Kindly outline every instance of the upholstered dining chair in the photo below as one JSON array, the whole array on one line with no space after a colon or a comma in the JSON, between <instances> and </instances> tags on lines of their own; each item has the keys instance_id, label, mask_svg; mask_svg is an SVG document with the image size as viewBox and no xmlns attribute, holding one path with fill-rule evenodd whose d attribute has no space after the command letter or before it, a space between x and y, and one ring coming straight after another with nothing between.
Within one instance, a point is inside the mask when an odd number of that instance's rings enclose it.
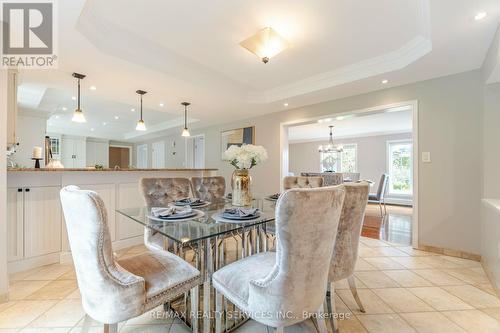
<instances>
[{"instance_id":1,"label":"upholstered dining chair","mask_svg":"<svg viewBox=\"0 0 500 333\"><path fill-rule=\"evenodd\" d=\"M380 210L381 217L384 217L387 213L386 204L385 200L389 185L389 175L385 173L381 176L378 187L377 192L376 194L370 194L368 198L369 202L378 203ZM382 208L383 205L383 210Z\"/></svg>"},{"instance_id":2,"label":"upholstered dining chair","mask_svg":"<svg viewBox=\"0 0 500 333\"><path fill-rule=\"evenodd\" d=\"M222 305L224 297L253 319L265 325L277 328L277 332L283 332L285 327L305 320L303 313L312 314L323 313L323 302L325 298L328 274L344 197L344 186L339 186L307 189L292 189L284 192L277 201L276 212L277 252L265 252L250 256L225 266L214 273L212 279L216 294L216 332L220 333L222 324ZM317 317L319 332L327 332L323 314Z\"/></svg>"},{"instance_id":3,"label":"upholstered dining chair","mask_svg":"<svg viewBox=\"0 0 500 333\"><path fill-rule=\"evenodd\" d=\"M170 203L190 196L191 186L191 181L187 178L142 178L140 181L140 190L143 195L146 205L150 207L161 207L166 206ZM144 242L147 248L157 250L161 250L165 248L165 243L166 239L160 233L154 233L150 228L145 228L144 233Z\"/></svg>"},{"instance_id":4,"label":"upholstered dining chair","mask_svg":"<svg viewBox=\"0 0 500 333\"><path fill-rule=\"evenodd\" d=\"M323 178L321 177L307 176L286 176L283 180L283 189L286 190L293 188L311 188L322 187L323 185Z\"/></svg>"},{"instance_id":5,"label":"upholstered dining chair","mask_svg":"<svg viewBox=\"0 0 500 333\"><path fill-rule=\"evenodd\" d=\"M214 176L210 177L192 177L191 182L193 195L198 198L206 201L213 202L224 198L226 189L226 185L225 178L221 176Z\"/></svg>"},{"instance_id":6,"label":"upholstered dining chair","mask_svg":"<svg viewBox=\"0 0 500 333\"><path fill-rule=\"evenodd\" d=\"M360 183L350 183L344 184L345 188L345 197L343 205L333 254L328 278L329 282L328 290L330 291L330 301L328 304L328 313L335 313L335 305L334 282L347 279L354 298L361 312L365 312L364 308L358 295L353 274L357 259L360 236L366 208L370 185L365 182ZM333 332L337 332L337 324L334 316L330 316Z\"/></svg>"},{"instance_id":7,"label":"upholstered dining chair","mask_svg":"<svg viewBox=\"0 0 500 333\"><path fill-rule=\"evenodd\" d=\"M91 318L104 324L104 332L116 332L118 323L140 315L158 306L168 302L192 289L197 294L197 289L200 282L200 272L177 256L166 251L157 251L141 254L121 260L116 260L113 255L108 225L107 213L103 202L99 195L93 191L81 190L75 186L69 186L61 189L60 196L68 233L69 241L83 306L86 316L82 332L88 331L91 322ZM192 297L192 308L197 308L197 297Z\"/></svg>"}]
</instances>

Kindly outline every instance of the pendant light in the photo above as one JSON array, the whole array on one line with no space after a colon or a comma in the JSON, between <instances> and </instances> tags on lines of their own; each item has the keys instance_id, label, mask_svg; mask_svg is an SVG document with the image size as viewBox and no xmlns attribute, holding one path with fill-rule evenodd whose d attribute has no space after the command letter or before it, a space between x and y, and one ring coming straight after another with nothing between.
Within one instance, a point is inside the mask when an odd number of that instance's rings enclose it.
<instances>
[{"instance_id":1,"label":"pendant light","mask_svg":"<svg viewBox=\"0 0 500 333\"><path fill-rule=\"evenodd\" d=\"M137 123L136 130L139 131L146 131L146 128L145 123L143 119L143 106L142 99L143 95L147 93L146 91L141 90L137 90L136 93L140 95L140 119Z\"/></svg>"},{"instance_id":2,"label":"pendant light","mask_svg":"<svg viewBox=\"0 0 500 333\"><path fill-rule=\"evenodd\" d=\"M184 127L181 135L184 137L189 137L190 135L190 133L187 126L187 106L191 105L189 104L191 103L185 102L180 103L183 105L185 109L184 112Z\"/></svg>"},{"instance_id":3,"label":"pendant light","mask_svg":"<svg viewBox=\"0 0 500 333\"><path fill-rule=\"evenodd\" d=\"M77 73L73 73L72 76L76 78L77 78L78 83L77 102L77 107L74 112L73 114L72 121L74 122L81 123L85 123L86 121L84 114L80 107L80 80L85 78L85 75Z\"/></svg>"},{"instance_id":4,"label":"pendant light","mask_svg":"<svg viewBox=\"0 0 500 333\"><path fill-rule=\"evenodd\" d=\"M334 145L333 138L333 125L330 125L329 128L330 129L329 136L329 141L328 145L324 146L320 146L318 151L321 153L331 153L336 152L338 153L343 152L343 147L340 145Z\"/></svg>"}]
</instances>

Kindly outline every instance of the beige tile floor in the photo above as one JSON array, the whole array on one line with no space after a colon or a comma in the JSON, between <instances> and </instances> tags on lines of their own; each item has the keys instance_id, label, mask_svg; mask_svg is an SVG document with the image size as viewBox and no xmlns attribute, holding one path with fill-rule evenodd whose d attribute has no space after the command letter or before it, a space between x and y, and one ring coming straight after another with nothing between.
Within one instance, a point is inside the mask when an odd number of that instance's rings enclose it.
<instances>
[{"instance_id":1,"label":"beige tile floor","mask_svg":"<svg viewBox=\"0 0 500 333\"><path fill-rule=\"evenodd\" d=\"M366 314L359 311L345 281L336 282L336 305L339 312L346 314L350 318L339 321L341 333L438 333L459 332L489 333L500 332L500 301L478 262L414 250L409 247L396 245L374 239L362 238L359 258L355 274L360 296L365 306ZM11 275L11 301L0 305L0 333L20 332L25 333L73 333L80 332L83 315L73 267L69 265L55 264ZM178 321L171 318L159 318L152 312L119 325L119 333L155 332L170 333L190 332L188 328ZM236 332L268 333L273 330L250 320ZM315 332L312 322L307 322L287 328L285 332ZM142 245L118 251L120 257L135 255L146 250ZM96 323L91 332L101 332L102 328Z\"/></svg>"}]
</instances>

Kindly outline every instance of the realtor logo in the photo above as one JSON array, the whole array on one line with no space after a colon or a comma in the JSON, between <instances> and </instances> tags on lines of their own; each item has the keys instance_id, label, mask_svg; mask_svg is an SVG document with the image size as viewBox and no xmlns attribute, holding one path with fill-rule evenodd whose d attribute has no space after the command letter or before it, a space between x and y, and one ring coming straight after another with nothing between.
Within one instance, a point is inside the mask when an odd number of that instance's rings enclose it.
<instances>
[{"instance_id":1,"label":"realtor logo","mask_svg":"<svg viewBox=\"0 0 500 333\"><path fill-rule=\"evenodd\" d=\"M57 57L55 54L55 26L54 28L55 17L54 2L50 0L25 2L15 0L1 1L2 15L2 56L1 67L6 68L14 67L33 68L55 68Z\"/></svg>"}]
</instances>

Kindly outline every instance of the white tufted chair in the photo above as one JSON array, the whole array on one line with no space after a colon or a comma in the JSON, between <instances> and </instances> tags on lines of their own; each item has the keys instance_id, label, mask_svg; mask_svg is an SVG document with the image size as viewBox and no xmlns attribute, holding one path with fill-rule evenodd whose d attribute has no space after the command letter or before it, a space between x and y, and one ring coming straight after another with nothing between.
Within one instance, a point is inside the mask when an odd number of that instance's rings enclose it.
<instances>
[{"instance_id":1,"label":"white tufted chair","mask_svg":"<svg viewBox=\"0 0 500 333\"><path fill-rule=\"evenodd\" d=\"M283 186L284 190L287 190L293 188L311 188L322 187L323 185L323 178L321 177L298 176L297 176L288 176L283 178Z\"/></svg>"},{"instance_id":2,"label":"white tufted chair","mask_svg":"<svg viewBox=\"0 0 500 333\"><path fill-rule=\"evenodd\" d=\"M222 312L222 297L225 297L253 319L263 324L277 328L278 332L283 332L284 326L289 326L304 320L303 312L310 314L322 312L331 260L344 198L344 186L340 186L306 189L292 189L283 193L278 200L276 210L277 251L257 254L225 266L213 274L213 285L217 291L216 298L216 333L221 332ZM326 332L325 322L318 317L319 332Z\"/></svg>"},{"instance_id":3,"label":"white tufted chair","mask_svg":"<svg viewBox=\"0 0 500 333\"><path fill-rule=\"evenodd\" d=\"M193 288L198 288L200 281L200 272L177 256L165 251L156 251L134 256L123 260L114 260L107 221L107 213L103 202L96 192L81 190L75 186L68 186L61 190L60 195L78 284L82 299L83 308L87 315L82 332L88 329L91 321L89 317L105 324L105 332L116 332L117 323L136 317L187 292Z\"/></svg>"},{"instance_id":4,"label":"white tufted chair","mask_svg":"<svg viewBox=\"0 0 500 333\"><path fill-rule=\"evenodd\" d=\"M224 198L226 189L226 185L225 178L221 176L214 176L212 177L192 177L191 182L193 195L198 198L206 201L213 202L220 200Z\"/></svg>"},{"instance_id":5,"label":"white tufted chair","mask_svg":"<svg viewBox=\"0 0 500 333\"><path fill-rule=\"evenodd\" d=\"M140 181L140 190L143 195L147 206L152 207L164 207L173 202L190 196L191 184L190 180L187 178L142 178ZM144 242L147 248L151 250L161 250L165 248L165 237L158 233L154 233L150 228L145 228L144 233Z\"/></svg>"},{"instance_id":6,"label":"white tufted chair","mask_svg":"<svg viewBox=\"0 0 500 333\"><path fill-rule=\"evenodd\" d=\"M328 306L329 313L334 313L335 309L334 282L342 280L347 278L353 296L359 307L361 312L365 312L364 308L358 295L353 275L358 255L359 241L367 203L370 188L369 184L365 182L359 183L345 183L345 197L337 233L335 245L328 278L329 282L330 298L330 302ZM337 330L337 324L334 316L330 316L332 325L335 333Z\"/></svg>"}]
</instances>

